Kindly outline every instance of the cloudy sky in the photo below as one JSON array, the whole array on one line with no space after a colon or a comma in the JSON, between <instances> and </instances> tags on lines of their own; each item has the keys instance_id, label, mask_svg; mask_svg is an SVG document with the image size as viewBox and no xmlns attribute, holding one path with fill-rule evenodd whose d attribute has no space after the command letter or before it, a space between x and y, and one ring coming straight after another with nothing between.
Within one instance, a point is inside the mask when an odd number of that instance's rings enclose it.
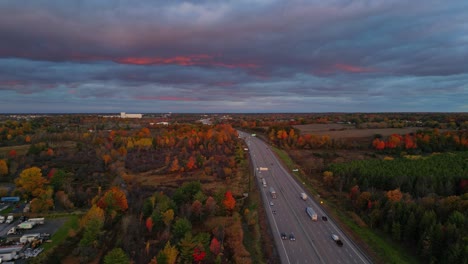
<instances>
[{"instance_id":1,"label":"cloudy sky","mask_svg":"<svg viewBox=\"0 0 468 264\"><path fill-rule=\"evenodd\" d=\"M1 0L0 5L0 113L106 113L195 112L199 113L222 112L401 112L413 111L468 112L468 0L437 1L377 0L356 1L348 0L266 0L186 1L164 0L118 1L112 0L48 1Z\"/></svg>"}]
</instances>

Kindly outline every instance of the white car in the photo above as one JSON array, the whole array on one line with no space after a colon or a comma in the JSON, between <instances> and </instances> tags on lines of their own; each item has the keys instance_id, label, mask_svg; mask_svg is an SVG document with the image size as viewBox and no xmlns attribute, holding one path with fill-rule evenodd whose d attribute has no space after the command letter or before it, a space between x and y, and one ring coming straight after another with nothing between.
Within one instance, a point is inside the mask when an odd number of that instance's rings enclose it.
<instances>
[{"instance_id":1,"label":"white car","mask_svg":"<svg viewBox=\"0 0 468 264\"><path fill-rule=\"evenodd\" d=\"M274 204L271 200L270 202L270 206L273 206Z\"/></svg>"}]
</instances>

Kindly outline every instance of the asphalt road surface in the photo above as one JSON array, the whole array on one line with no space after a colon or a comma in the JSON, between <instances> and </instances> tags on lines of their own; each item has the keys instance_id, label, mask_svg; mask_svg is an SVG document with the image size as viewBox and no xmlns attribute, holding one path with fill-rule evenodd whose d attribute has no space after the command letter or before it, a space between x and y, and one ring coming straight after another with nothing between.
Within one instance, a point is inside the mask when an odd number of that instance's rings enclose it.
<instances>
[{"instance_id":1,"label":"asphalt road surface","mask_svg":"<svg viewBox=\"0 0 468 264\"><path fill-rule=\"evenodd\" d=\"M326 213L319 204L315 203L308 192L294 179L289 171L282 166L268 145L259 139L243 132L239 132L240 137L246 141L255 170L255 177L258 182L268 219L274 235L274 241L281 259L281 263L357 263L372 263L370 259L353 243L328 216L328 221L322 221L322 216L326 216ZM311 217L306 213L306 207L312 207L318 216L318 221L312 221ZM338 235L343 243L341 247L332 239L332 234ZM273 198L270 192L270 186L276 191L276 198ZM302 191L309 196L306 200L300 199ZM281 233L286 233L287 239L281 239ZM296 239L293 241L289 239L291 232ZM262 183L264 178L266 186Z\"/></svg>"}]
</instances>

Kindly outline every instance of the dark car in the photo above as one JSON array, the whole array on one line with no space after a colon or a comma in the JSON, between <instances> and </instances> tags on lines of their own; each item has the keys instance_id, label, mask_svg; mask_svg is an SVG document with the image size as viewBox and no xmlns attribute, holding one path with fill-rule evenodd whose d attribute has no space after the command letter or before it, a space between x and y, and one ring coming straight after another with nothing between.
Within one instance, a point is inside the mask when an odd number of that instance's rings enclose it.
<instances>
[{"instance_id":1,"label":"dark car","mask_svg":"<svg viewBox=\"0 0 468 264\"><path fill-rule=\"evenodd\" d=\"M327 221L328 220L326 216L322 216L322 219L323 221Z\"/></svg>"},{"instance_id":2,"label":"dark car","mask_svg":"<svg viewBox=\"0 0 468 264\"><path fill-rule=\"evenodd\" d=\"M282 232L281 234L281 238L282 240L286 240L287 238L287 237L286 233Z\"/></svg>"},{"instance_id":3,"label":"dark car","mask_svg":"<svg viewBox=\"0 0 468 264\"><path fill-rule=\"evenodd\" d=\"M296 240L295 237L293 233L292 232L289 236L289 240L291 241L295 241Z\"/></svg>"}]
</instances>

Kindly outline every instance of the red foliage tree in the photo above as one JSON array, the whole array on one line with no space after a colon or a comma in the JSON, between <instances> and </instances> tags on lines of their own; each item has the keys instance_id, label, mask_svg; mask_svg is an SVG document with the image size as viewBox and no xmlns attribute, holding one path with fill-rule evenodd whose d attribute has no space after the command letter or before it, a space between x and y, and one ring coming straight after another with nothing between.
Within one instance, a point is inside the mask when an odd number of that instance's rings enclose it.
<instances>
[{"instance_id":1,"label":"red foliage tree","mask_svg":"<svg viewBox=\"0 0 468 264\"><path fill-rule=\"evenodd\" d=\"M192 255L195 262L201 263L205 257L206 256L206 252L202 250L201 251L198 247L196 248L195 248L193 253Z\"/></svg>"},{"instance_id":2,"label":"red foliage tree","mask_svg":"<svg viewBox=\"0 0 468 264\"><path fill-rule=\"evenodd\" d=\"M128 204L126 196L124 192L124 191L117 187L112 187L112 188L108 190L98 202L97 205L101 208L105 210L107 209L111 210L122 211L126 211L128 208Z\"/></svg>"},{"instance_id":3,"label":"red foliage tree","mask_svg":"<svg viewBox=\"0 0 468 264\"><path fill-rule=\"evenodd\" d=\"M187 163L186 166L187 169L190 170L194 168L195 168L195 164L196 162L194 157L193 156L189 156L191 157L189 158Z\"/></svg>"},{"instance_id":4,"label":"red foliage tree","mask_svg":"<svg viewBox=\"0 0 468 264\"><path fill-rule=\"evenodd\" d=\"M216 256L220 253L221 249L220 244L216 237L214 237L211 242L210 245L210 251Z\"/></svg>"},{"instance_id":5,"label":"red foliage tree","mask_svg":"<svg viewBox=\"0 0 468 264\"><path fill-rule=\"evenodd\" d=\"M148 231L151 232L154 224L151 216L147 218L146 221L145 225Z\"/></svg>"},{"instance_id":6,"label":"red foliage tree","mask_svg":"<svg viewBox=\"0 0 468 264\"><path fill-rule=\"evenodd\" d=\"M18 155L17 154L16 150L13 149L9 151L9 156L10 158L14 158Z\"/></svg>"}]
</instances>

